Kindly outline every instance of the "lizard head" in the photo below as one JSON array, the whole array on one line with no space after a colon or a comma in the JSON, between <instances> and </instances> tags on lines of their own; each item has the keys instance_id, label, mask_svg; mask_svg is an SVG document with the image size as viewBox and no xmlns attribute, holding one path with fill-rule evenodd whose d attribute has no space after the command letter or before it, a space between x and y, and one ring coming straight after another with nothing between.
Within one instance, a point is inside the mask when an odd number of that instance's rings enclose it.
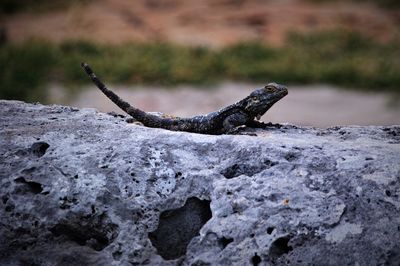
<instances>
[{"instance_id":1,"label":"lizard head","mask_svg":"<svg viewBox=\"0 0 400 266\"><path fill-rule=\"evenodd\" d=\"M249 96L245 98L245 105L244 109L249 115L253 116L258 119L260 119L262 115L270 109L272 105L281 99L288 94L288 90L285 86L274 83L269 83L264 87L260 89L254 90Z\"/></svg>"}]
</instances>

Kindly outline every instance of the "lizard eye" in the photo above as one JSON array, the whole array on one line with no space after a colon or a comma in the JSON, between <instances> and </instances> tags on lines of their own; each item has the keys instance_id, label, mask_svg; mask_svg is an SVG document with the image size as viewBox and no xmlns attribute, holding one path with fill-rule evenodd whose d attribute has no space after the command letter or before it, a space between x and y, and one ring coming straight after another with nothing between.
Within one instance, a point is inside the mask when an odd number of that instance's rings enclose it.
<instances>
[{"instance_id":1,"label":"lizard eye","mask_svg":"<svg viewBox=\"0 0 400 266\"><path fill-rule=\"evenodd\" d=\"M259 99L258 98L257 96L254 96L250 98L255 101Z\"/></svg>"},{"instance_id":2,"label":"lizard eye","mask_svg":"<svg viewBox=\"0 0 400 266\"><path fill-rule=\"evenodd\" d=\"M265 86L264 89L268 92L272 92L276 91L276 88L268 86Z\"/></svg>"}]
</instances>

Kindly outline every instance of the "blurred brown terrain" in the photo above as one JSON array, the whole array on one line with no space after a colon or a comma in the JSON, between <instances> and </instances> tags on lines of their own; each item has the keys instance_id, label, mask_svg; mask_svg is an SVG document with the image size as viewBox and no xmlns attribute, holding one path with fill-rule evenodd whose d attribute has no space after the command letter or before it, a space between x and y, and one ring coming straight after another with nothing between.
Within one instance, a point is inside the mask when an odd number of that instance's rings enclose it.
<instances>
[{"instance_id":1,"label":"blurred brown terrain","mask_svg":"<svg viewBox=\"0 0 400 266\"><path fill-rule=\"evenodd\" d=\"M246 41L255 40L278 46L283 43L288 32L305 32L327 30L340 28L353 31L383 42L399 37L400 13L399 9L381 8L376 5L380 1L346 1L264 0L134 0L109 0L87 1L73 1L62 9L56 8L45 10L37 10L33 7L27 8L27 11L5 16L1 22L6 31L8 40L12 42L21 42L34 38L38 38L58 42L74 39L94 41L102 43L121 43L131 41L164 41L187 45L198 45L212 47L219 47Z\"/></svg>"}]
</instances>

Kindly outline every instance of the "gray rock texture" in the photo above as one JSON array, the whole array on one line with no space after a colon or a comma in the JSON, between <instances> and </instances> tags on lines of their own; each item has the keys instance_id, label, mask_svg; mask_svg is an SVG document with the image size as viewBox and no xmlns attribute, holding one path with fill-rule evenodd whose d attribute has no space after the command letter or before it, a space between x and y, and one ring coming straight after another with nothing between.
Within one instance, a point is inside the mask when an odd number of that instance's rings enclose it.
<instances>
[{"instance_id":1,"label":"gray rock texture","mask_svg":"<svg viewBox=\"0 0 400 266\"><path fill-rule=\"evenodd\" d=\"M232 135L212 136L153 129L126 123L124 118L98 112L93 109L78 109L60 106L47 106L11 101L0 101L0 265L292 265L400 265L400 127L336 127L328 129L300 128L291 125L265 130L250 130L255 136Z\"/></svg>"}]
</instances>

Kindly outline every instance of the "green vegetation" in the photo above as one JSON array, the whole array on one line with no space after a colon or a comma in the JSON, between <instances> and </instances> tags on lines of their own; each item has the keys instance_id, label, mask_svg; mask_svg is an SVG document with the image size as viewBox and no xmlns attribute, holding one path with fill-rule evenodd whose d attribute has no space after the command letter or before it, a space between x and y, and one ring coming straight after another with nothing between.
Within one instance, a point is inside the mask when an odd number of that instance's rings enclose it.
<instances>
[{"instance_id":1,"label":"green vegetation","mask_svg":"<svg viewBox=\"0 0 400 266\"><path fill-rule=\"evenodd\" d=\"M22 11L41 12L45 12L51 10L58 10L69 7L73 5L79 5L87 3L92 0L51 0L53 1L45 0L0 0L0 13L9 14L16 13ZM400 0L305 0L310 2L319 4L333 2L331 3L344 2L350 2L357 3L368 2L379 7L390 9L396 9L400 8Z\"/></svg>"},{"instance_id":2,"label":"green vegetation","mask_svg":"<svg viewBox=\"0 0 400 266\"><path fill-rule=\"evenodd\" d=\"M376 89L396 92L400 92L400 48L397 43L381 44L352 33L340 31L307 35L290 34L286 46L278 48L269 47L259 43L244 43L218 50L211 50L204 48L192 48L163 43L133 43L113 46L82 42L66 42L60 45L51 44L44 42L31 42L19 45L6 44L0 47L0 98L32 101L36 100L45 101L45 86L50 82L58 82L70 87L90 82L80 67L82 61L88 62L106 83L151 84L172 85L186 83L204 84L226 80L248 81L264 83L272 80L285 84L328 83L346 87L365 89Z\"/></svg>"},{"instance_id":3,"label":"green vegetation","mask_svg":"<svg viewBox=\"0 0 400 266\"><path fill-rule=\"evenodd\" d=\"M28 43L18 46L0 46L0 99L16 99L29 101L34 100L45 100L45 92L44 86L48 80L48 75L51 67L57 64L56 59L56 48L49 44L45 43Z\"/></svg>"}]
</instances>

